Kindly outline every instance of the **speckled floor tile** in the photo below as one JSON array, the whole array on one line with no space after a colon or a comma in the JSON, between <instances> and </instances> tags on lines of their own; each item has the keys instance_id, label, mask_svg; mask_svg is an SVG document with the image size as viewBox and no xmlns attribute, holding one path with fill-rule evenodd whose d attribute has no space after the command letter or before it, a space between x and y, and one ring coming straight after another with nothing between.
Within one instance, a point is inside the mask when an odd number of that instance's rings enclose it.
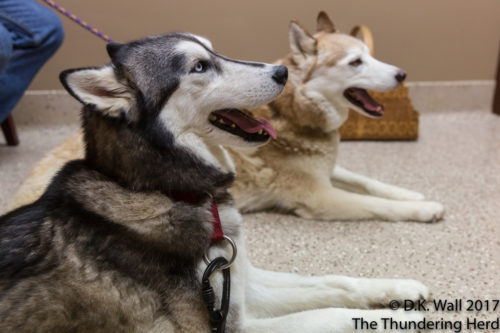
<instances>
[{"instance_id":1,"label":"speckled floor tile","mask_svg":"<svg viewBox=\"0 0 500 333\"><path fill-rule=\"evenodd\" d=\"M372 221L356 222L329 222L311 221L292 216L275 213L259 213L244 216L249 255L254 265L273 270L297 272L303 274L339 274L352 276L410 278L418 279L430 287L435 299L500 299L500 117L485 111L422 113L420 139L416 142L341 142L339 164L349 169L385 182L401 186L424 193L428 199L443 203L446 208L445 219L435 224ZM35 162L47 151L75 131L77 122L71 122L67 125L55 125L42 127L20 126L21 146L13 148L0 144L0 212L4 211L7 202ZM463 311L455 313L434 313L430 317L461 318L470 317L471 313ZM472 313L472 317L489 318L500 316L500 309L495 313Z\"/></svg>"}]
</instances>

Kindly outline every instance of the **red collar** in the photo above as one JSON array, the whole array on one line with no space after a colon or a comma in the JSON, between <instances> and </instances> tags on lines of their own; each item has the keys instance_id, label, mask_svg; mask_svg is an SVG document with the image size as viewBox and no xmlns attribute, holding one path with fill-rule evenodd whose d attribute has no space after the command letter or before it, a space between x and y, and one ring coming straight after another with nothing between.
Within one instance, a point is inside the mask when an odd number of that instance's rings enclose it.
<instances>
[{"instance_id":1,"label":"red collar","mask_svg":"<svg viewBox=\"0 0 500 333\"><path fill-rule=\"evenodd\" d=\"M212 222L213 228L213 232L211 238L211 245L224 239L224 234L221 223L219 215L217 203L213 200L211 204L211 211L213 219ZM200 198L195 195L187 193L181 192L173 192L171 196L174 200L179 201L183 201L191 204L195 204L199 202Z\"/></svg>"}]
</instances>

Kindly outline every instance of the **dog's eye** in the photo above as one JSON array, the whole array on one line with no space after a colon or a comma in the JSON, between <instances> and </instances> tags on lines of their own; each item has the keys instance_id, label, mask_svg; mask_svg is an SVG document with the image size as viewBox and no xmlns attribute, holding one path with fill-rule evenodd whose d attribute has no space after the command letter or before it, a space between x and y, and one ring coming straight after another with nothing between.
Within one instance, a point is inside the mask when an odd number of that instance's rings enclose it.
<instances>
[{"instance_id":1,"label":"dog's eye","mask_svg":"<svg viewBox=\"0 0 500 333\"><path fill-rule=\"evenodd\" d=\"M350 62L349 65L352 66L356 67L362 64L363 63L361 59L359 58L358 58L355 60Z\"/></svg>"},{"instance_id":2,"label":"dog's eye","mask_svg":"<svg viewBox=\"0 0 500 333\"><path fill-rule=\"evenodd\" d=\"M204 61L198 61L193 68L191 72L200 73L202 73L206 71L208 67L208 63Z\"/></svg>"}]
</instances>

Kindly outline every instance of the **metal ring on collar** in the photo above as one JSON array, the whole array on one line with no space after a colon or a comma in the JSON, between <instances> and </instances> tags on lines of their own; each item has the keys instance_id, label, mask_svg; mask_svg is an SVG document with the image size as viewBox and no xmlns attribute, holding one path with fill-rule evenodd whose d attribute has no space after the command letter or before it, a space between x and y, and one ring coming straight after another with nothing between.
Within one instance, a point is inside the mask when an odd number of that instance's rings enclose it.
<instances>
[{"instance_id":1,"label":"metal ring on collar","mask_svg":"<svg viewBox=\"0 0 500 333\"><path fill-rule=\"evenodd\" d=\"M232 249L233 252L231 257L228 261L228 263L218 268L218 269L223 270L230 267L232 265L236 258L237 254L237 248L235 242L229 237L225 235L224 234L224 239L231 245ZM207 255L206 251L203 258L206 264L208 265L211 261L208 257L208 253Z\"/></svg>"}]
</instances>

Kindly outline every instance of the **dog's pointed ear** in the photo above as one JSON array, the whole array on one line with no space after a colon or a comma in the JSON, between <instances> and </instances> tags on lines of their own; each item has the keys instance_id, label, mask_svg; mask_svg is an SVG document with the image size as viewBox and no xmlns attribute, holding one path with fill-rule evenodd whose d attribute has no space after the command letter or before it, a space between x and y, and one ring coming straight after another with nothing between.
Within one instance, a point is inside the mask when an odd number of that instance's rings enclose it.
<instances>
[{"instance_id":1,"label":"dog's pointed ear","mask_svg":"<svg viewBox=\"0 0 500 333\"><path fill-rule=\"evenodd\" d=\"M75 98L86 106L91 106L107 115L116 117L122 114L126 114L130 111L131 107L132 96L128 88L118 80L112 66L108 65L100 68L88 68L72 69L64 71L60 74L60 80L67 91Z\"/></svg>"},{"instance_id":2,"label":"dog's pointed ear","mask_svg":"<svg viewBox=\"0 0 500 333\"><path fill-rule=\"evenodd\" d=\"M304 29L297 21L293 20L290 24L289 31L289 41L293 56L298 55L307 56L316 54L317 40Z\"/></svg>"},{"instance_id":3,"label":"dog's pointed ear","mask_svg":"<svg viewBox=\"0 0 500 333\"><path fill-rule=\"evenodd\" d=\"M115 59L118 53L122 46L122 44L115 42L111 42L107 44L106 47L107 52L111 59Z\"/></svg>"},{"instance_id":4,"label":"dog's pointed ear","mask_svg":"<svg viewBox=\"0 0 500 333\"><path fill-rule=\"evenodd\" d=\"M317 32L321 32L321 31L329 33L332 33L336 31L335 27L332 21L328 15L325 11L320 11L317 18Z\"/></svg>"}]
</instances>

